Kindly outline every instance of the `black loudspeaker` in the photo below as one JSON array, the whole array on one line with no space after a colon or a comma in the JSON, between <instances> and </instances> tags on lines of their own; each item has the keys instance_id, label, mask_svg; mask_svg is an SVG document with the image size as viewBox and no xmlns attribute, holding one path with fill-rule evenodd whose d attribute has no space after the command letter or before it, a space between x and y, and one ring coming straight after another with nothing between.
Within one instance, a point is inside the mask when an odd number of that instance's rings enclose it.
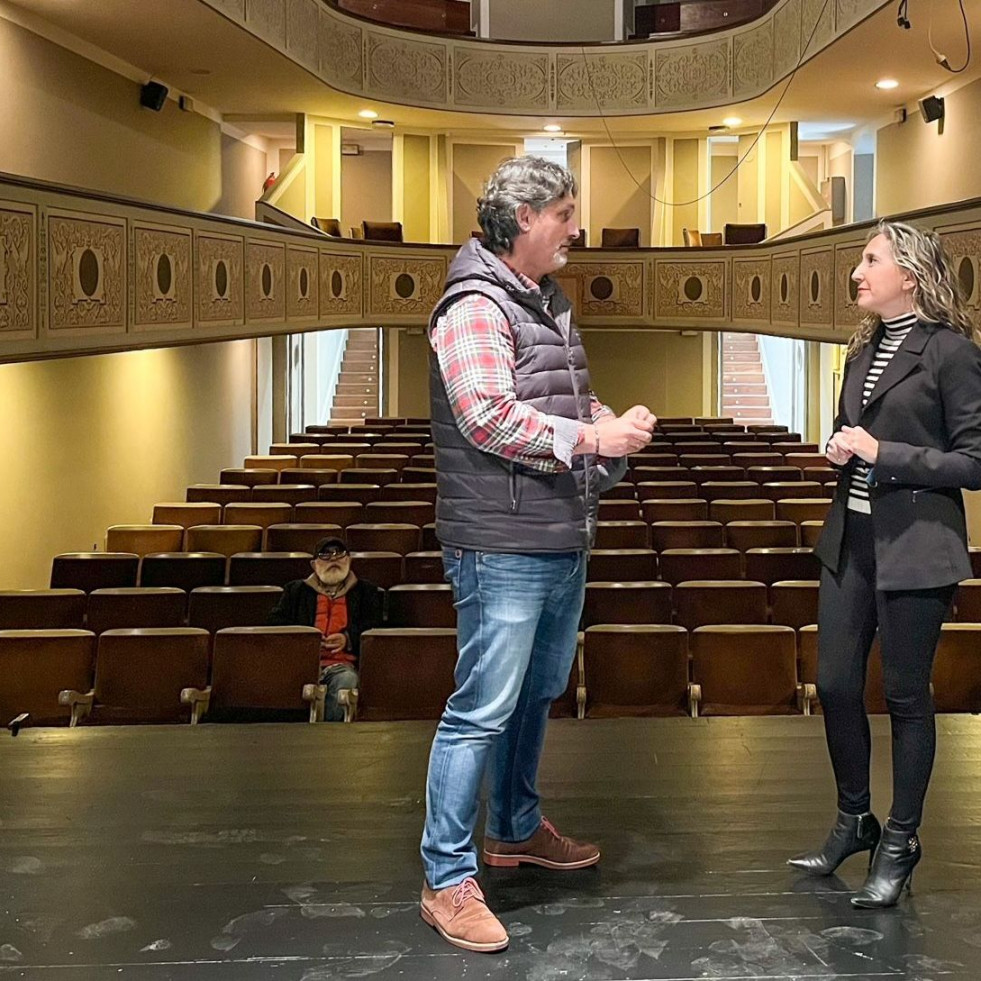
<instances>
[{"instance_id":1,"label":"black loudspeaker","mask_svg":"<svg viewBox=\"0 0 981 981\"><path fill-rule=\"evenodd\" d=\"M944 119L944 98L931 95L919 101L919 107L923 118L926 123Z\"/></svg>"},{"instance_id":2,"label":"black loudspeaker","mask_svg":"<svg viewBox=\"0 0 981 981\"><path fill-rule=\"evenodd\" d=\"M150 81L141 87L140 96L140 105L155 111L160 111L163 107L167 97L168 92L168 88L159 82Z\"/></svg>"}]
</instances>

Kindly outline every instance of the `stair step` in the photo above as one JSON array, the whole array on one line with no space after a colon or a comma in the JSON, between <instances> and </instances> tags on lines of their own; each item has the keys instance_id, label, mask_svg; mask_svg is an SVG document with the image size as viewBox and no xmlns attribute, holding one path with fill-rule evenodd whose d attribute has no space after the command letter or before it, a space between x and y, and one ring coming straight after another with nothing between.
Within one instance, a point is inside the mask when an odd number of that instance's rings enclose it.
<instances>
[{"instance_id":1,"label":"stair step","mask_svg":"<svg viewBox=\"0 0 981 981\"><path fill-rule=\"evenodd\" d=\"M342 407L337 407L332 410L330 423L357 421L366 418L370 415L374 416L377 412L363 409Z\"/></svg>"},{"instance_id":2,"label":"stair step","mask_svg":"<svg viewBox=\"0 0 981 981\"><path fill-rule=\"evenodd\" d=\"M762 393L756 394L724 395L723 400L724 406L769 406L769 398L767 394Z\"/></svg>"},{"instance_id":3,"label":"stair step","mask_svg":"<svg viewBox=\"0 0 981 981\"><path fill-rule=\"evenodd\" d=\"M723 376L723 384L765 384L765 377L762 371L756 371L734 372L726 371Z\"/></svg>"},{"instance_id":4,"label":"stair step","mask_svg":"<svg viewBox=\"0 0 981 981\"><path fill-rule=\"evenodd\" d=\"M335 395L334 402L334 407L358 407L373 408L377 406L377 399L370 396L341 394Z\"/></svg>"},{"instance_id":5,"label":"stair step","mask_svg":"<svg viewBox=\"0 0 981 981\"><path fill-rule=\"evenodd\" d=\"M351 395L376 396L378 392L378 382L369 384L361 383L351 383L339 380L335 390L335 395Z\"/></svg>"},{"instance_id":6,"label":"stair step","mask_svg":"<svg viewBox=\"0 0 981 981\"><path fill-rule=\"evenodd\" d=\"M377 371L364 372L347 369L349 370L342 369L339 375L339 380L351 383L372 383L378 381L378 375Z\"/></svg>"}]
</instances>

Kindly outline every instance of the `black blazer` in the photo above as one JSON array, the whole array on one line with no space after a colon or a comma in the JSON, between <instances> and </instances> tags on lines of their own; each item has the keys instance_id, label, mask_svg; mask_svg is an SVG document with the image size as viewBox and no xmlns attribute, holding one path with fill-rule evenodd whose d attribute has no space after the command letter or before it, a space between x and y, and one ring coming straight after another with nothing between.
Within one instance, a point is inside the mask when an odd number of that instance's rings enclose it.
<instances>
[{"instance_id":1,"label":"black blazer","mask_svg":"<svg viewBox=\"0 0 981 981\"><path fill-rule=\"evenodd\" d=\"M345 632L349 639L349 650L354 655L356 664L360 653L361 636L364 631L383 626L384 591L368 581L359 579L346 595L348 610L348 626ZM269 625L315 625L318 594L305 580L295 580L285 584L280 600L271 612L268 619Z\"/></svg>"},{"instance_id":2,"label":"black blazer","mask_svg":"<svg viewBox=\"0 0 981 981\"><path fill-rule=\"evenodd\" d=\"M879 441L878 459L873 469L870 500L874 532L877 588L883 590L927 589L951 584L971 576L962 489L981 490L981 349L966 337L945 327L918 322L885 368L863 410L861 402L864 382L883 329L846 366L834 432L844 425L861 426ZM830 571L837 573L845 527L846 505L854 459L843 467L832 507L814 552Z\"/></svg>"}]
</instances>

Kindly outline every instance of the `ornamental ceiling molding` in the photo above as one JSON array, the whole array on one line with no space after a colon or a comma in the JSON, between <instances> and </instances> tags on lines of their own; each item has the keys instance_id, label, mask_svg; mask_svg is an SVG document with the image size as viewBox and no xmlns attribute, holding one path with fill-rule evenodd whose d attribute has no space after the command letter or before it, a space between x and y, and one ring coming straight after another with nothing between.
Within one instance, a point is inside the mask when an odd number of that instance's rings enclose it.
<instances>
[{"instance_id":1,"label":"ornamental ceiling molding","mask_svg":"<svg viewBox=\"0 0 981 981\"><path fill-rule=\"evenodd\" d=\"M512 115L617 116L643 115L718 107L755 98L786 77L795 68L802 49L805 63L892 0L782 0L766 14L748 25L692 39L583 46L567 45L500 44L474 39L441 37L381 26L358 19L319 0L201 0L209 6L338 91L407 106L499 114L504 106Z\"/></svg>"}]
</instances>

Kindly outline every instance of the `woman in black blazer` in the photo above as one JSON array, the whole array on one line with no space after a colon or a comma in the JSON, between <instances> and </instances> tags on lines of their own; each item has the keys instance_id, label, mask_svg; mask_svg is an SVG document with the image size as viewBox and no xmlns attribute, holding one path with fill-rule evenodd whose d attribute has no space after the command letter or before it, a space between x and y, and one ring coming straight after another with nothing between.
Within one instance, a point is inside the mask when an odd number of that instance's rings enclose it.
<instances>
[{"instance_id":1,"label":"woman in black blazer","mask_svg":"<svg viewBox=\"0 0 981 981\"><path fill-rule=\"evenodd\" d=\"M929 687L935 648L958 581L971 577L962 489L981 489L981 349L938 235L903 224L883 221L870 236L852 279L858 284L857 304L866 314L849 345L838 413L825 455L841 471L835 499L815 551L822 564L819 607L818 690L838 793L838 818L822 848L791 859L789 864L812 874L830 875L847 856L870 850L869 876L851 902L858 907L894 906L921 856L918 828L935 752L934 710ZM869 766L871 742L864 702L867 657L877 629L881 644L883 680L892 729L894 798L888 820L882 829L870 809Z\"/></svg>"}]
</instances>

